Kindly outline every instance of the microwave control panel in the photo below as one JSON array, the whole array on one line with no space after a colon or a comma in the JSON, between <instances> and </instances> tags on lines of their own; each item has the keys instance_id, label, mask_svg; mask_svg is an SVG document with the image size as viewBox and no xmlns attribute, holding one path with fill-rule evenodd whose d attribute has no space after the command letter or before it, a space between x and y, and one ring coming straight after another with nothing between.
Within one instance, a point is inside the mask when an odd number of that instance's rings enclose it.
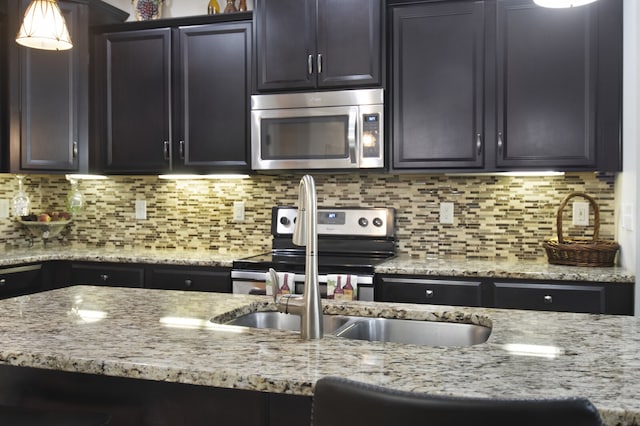
<instances>
[{"instance_id":1,"label":"microwave control panel","mask_svg":"<svg viewBox=\"0 0 640 426\"><path fill-rule=\"evenodd\" d=\"M364 113L362 116L362 154L363 158L379 158L381 155L381 149L379 141L380 129L380 113Z\"/></svg>"}]
</instances>

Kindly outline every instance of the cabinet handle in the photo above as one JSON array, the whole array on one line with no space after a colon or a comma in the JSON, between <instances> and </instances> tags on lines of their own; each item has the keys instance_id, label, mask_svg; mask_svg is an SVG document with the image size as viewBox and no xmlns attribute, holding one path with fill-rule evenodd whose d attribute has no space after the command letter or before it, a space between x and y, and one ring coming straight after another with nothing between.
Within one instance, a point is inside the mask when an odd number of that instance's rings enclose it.
<instances>
[{"instance_id":1,"label":"cabinet handle","mask_svg":"<svg viewBox=\"0 0 640 426\"><path fill-rule=\"evenodd\" d=\"M502 132L498 132L498 137L497 142L498 152L500 156L502 156L503 150L503 145L504 145Z\"/></svg>"},{"instance_id":2,"label":"cabinet handle","mask_svg":"<svg viewBox=\"0 0 640 426\"><path fill-rule=\"evenodd\" d=\"M179 154L181 159L184 160L185 156L185 144L184 140L180 140L179 143Z\"/></svg>"},{"instance_id":3,"label":"cabinet handle","mask_svg":"<svg viewBox=\"0 0 640 426\"><path fill-rule=\"evenodd\" d=\"M477 156L480 157L482 153L482 137L480 133L479 132L476 136L476 142Z\"/></svg>"},{"instance_id":4,"label":"cabinet handle","mask_svg":"<svg viewBox=\"0 0 640 426\"><path fill-rule=\"evenodd\" d=\"M187 287L191 287L192 285L193 284L191 279L186 279L184 282L185 286Z\"/></svg>"},{"instance_id":5,"label":"cabinet handle","mask_svg":"<svg viewBox=\"0 0 640 426\"><path fill-rule=\"evenodd\" d=\"M169 142L170 141L164 141L163 144L164 158L165 160L169 160L170 159Z\"/></svg>"},{"instance_id":6,"label":"cabinet handle","mask_svg":"<svg viewBox=\"0 0 640 426\"><path fill-rule=\"evenodd\" d=\"M432 298L434 295L434 291L430 289L429 289L425 291L425 296L428 298Z\"/></svg>"},{"instance_id":7,"label":"cabinet handle","mask_svg":"<svg viewBox=\"0 0 640 426\"><path fill-rule=\"evenodd\" d=\"M322 69L323 68L322 63L323 65L322 58L322 54L318 54L317 57L317 69L318 74L322 73L323 72Z\"/></svg>"},{"instance_id":8,"label":"cabinet handle","mask_svg":"<svg viewBox=\"0 0 640 426\"><path fill-rule=\"evenodd\" d=\"M554 301L553 300L551 295L545 295L544 298L544 303L546 304L550 304Z\"/></svg>"},{"instance_id":9,"label":"cabinet handle","mask_svg":"<svg viewBox=\"0 0 640 426\"><path fill-rule=\"evenodd\" d=\"M74 141L72 145L72 158L75 159L77 158L78 154L78 145L77 141Z\"/></svg>"},{"instance_id":10,"label":"cabinet handle","mask_svg":"<svg viewBox=\"0 0 640 426\"><path fill-rule=\"evenodd\" d=\"M308 74L311 75L313 74L313 55L308 55Z\"/></svg>"},{"instance_id":11,"label":"cabinet handle","mask_svg":"<svg viewBox=\"0 0 640 426\"><path fill-rule=\"evenodd\" d=\"M109 279L109 275L107 274L102 274L101 273L100 278L103 282L105 282Z\"/></svg>"}]
</instances>

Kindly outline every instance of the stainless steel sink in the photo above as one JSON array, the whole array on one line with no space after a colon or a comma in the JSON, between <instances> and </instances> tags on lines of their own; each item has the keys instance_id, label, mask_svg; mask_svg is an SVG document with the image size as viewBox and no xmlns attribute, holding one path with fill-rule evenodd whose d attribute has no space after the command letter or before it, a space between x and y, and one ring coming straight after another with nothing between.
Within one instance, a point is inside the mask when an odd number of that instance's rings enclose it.
<instances>
[{"instance_id":1,"label":"stainless steel sink","mask_svg":"<svg viewBox=\"0 0 640 426\"><path fill-rule=\"evenodd\" d=\"M350 339L434 346L469 346L486 342L491 332L490 328L473 324L393 319L335 315L323 315L323 321L324 333ZM254 312L236 318L228 322L229 325L299 331L300 321L299 316L275 312Z\"/></svg>"}]
</instances>

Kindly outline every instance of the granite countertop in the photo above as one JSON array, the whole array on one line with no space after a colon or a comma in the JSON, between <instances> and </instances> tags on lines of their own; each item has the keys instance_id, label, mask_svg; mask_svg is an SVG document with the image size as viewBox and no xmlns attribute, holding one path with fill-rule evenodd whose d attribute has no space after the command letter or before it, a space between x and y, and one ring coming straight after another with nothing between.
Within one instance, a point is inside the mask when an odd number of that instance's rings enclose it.
<instances>
[{"instance_id":1,"label":"granite countertop","mask_svg":"<svg viewBox=\"0 0 640 426\"><path fill-rule=\"evenodd\" d=\"M381 303L323 301L325 313L351 314L474 323L492 326L492 332L486 343L468 347L433 347L359 341L329 336L317 341L302 341L296 332L254 329L212 324L208 319L223 322L243 313L274 308L269 297L143 289L77 286L0 301L0 363L13 365L270 392L311 395L316 381L323 376L334 375L401 390L428 392L433 394L482 397L533 398L583 396L593 401L607 425L640 425L640 320L634 317Z\"/></svg>"},{"instance_id":2,"label":"granite countertop","mask_svg":"<svg viewBox=\"0 0 640 426\"><path fill-rule=\"evenodd\" d=\"M512 279L532 279L629 283L635 283L635 275L620 267L600 268L551 265L545 262L517 262L488 260L440 259L418 259L408 256L402 255L381 263L375 269L375 273L443 276L454 277L478 277ZM232 267L232 261L261 253L260 249L237 252L167 249L83 247L65 246L33 249L10 249L0 250L0 267L24 263L58 260L134 263L168 264L197 266Z\"/></svg>"},{"instance_id":3,"label":"granite countertop","mask_svg":"<svg viewBox=\"0 0 640 426\"><path fill-rule=\"evenodd\" d=\"M479 277L509 279L531 279L606 282L635 283L635 275L620 267L579 267L559 265L552 265L546 262L516 262L508 261L437 258L431 259L418 259L408 256L398 256L377 266L374 272L388 274L429 275L455 277Z\"/></svg>"}]
</instances>

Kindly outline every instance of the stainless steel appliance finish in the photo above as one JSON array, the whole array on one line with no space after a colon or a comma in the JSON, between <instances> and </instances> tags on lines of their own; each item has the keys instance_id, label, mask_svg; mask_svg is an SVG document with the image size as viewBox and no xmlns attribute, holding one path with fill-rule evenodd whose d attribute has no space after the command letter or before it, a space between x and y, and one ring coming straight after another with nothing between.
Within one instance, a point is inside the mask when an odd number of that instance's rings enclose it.
<instances>
[{"instance_id":1,"label":"stainless steel appliance finish","mask_svg":"<svg viewBox=\"0 0 640 426\"><path fill-rule=\"evenodd\" d=\"M300 169L339 169L380 168L384 167L384 89L360 89L356 90L330 91L305 93L256 95L251 97L252 168L256 170Z\"/></svg>"},{"instance_id":2,"label":"stainless steel appliance finish","mask_svg":"<svg viewBox=\"0 0 640 426\"><path fill-rule=\"evenodd\" d=\"M373 301L373 274L375 265L395 255L395 211L391 208L333 208L319 207L318 212L318 280L322 294L326 294L327 275L332 274L348 274L357 275L358 299ZM272 251L234 261L232 272L233 293L244 293L265 294L267 277L269 268L292 274L296 293L301 294L305 276L305 249L292 244L292 236L298 213L296 207L273 207L272 212Z\"/></svg>"}]
</instances>

